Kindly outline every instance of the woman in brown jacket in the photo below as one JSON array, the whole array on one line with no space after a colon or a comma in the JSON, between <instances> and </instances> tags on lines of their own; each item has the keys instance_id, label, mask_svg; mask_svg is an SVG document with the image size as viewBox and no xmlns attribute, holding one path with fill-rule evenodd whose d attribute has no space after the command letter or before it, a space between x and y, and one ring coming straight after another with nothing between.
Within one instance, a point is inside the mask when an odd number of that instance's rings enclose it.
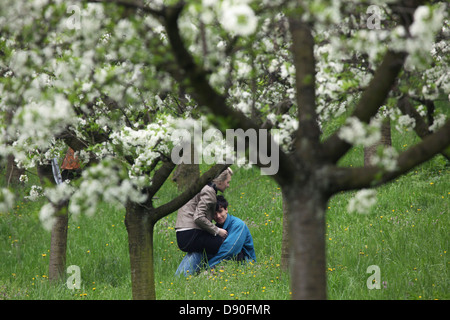
<instances>
[{"instance_id":1,"label":"woman in brown jacket","mask_svg":"<svg viewBox=\"0 0 450 320\"><path fill-rule=\"evenodd\" d=\"M212 182L208 184L193 198L181 208L179 209L175 226L178 246L183 252L201 252L206 251L207 254L215 254L228 234L226 230L215 226L212 222L216 207L216 198L217 190L224 192L228 187L233 173L231 169L227 168L216 178Z\"/></svg>"}]
</instances>

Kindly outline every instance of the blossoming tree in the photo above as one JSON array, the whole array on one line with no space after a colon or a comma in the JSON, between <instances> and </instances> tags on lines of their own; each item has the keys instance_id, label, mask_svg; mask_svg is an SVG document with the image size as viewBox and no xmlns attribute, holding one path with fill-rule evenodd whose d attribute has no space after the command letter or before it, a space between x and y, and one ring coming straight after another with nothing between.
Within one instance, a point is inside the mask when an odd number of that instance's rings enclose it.
<instances>
[{"instance_id":1,"label":"blossoming tree","mask_svg":"<svg viewBox=\"0 0 450 320\"><path fill-rule=\"evenodd\" d=\"M366 3L333 1L255 1L247 0L187 1L95 0L75 2L71 7L59 1L41 1L31 2L3 1L0 10L10 13L1 19L2 81L2 108L13 111L12 125L1 127L2 154L13 154L20 163L32 165L38 160L51 158L62 148L61 139L80 152L80 156L99 163L85 170L77 190L63 183L51 193L55 201L71 195L70 211L91 214L99 200L118 200L126 205L134 298L154 298L151 246L153 226L157 219L181 206L197 188L190 188L172 201L158 208L153 207L152 198L175 166L169 159L171 124L195 112L213 114L208 120L223 132L229 129L279 129L279 171L273 176L283 189L290 235L291 287L295 299L326 299L325 252L324 228L326 203L336 192L364 189L350 206L359 211L362 207L357 201L373 202L374 193L365 189L380 185L445 151L450 143L450 123L432 101L449 94L448 63L448 48L442 38L449 35L445 4L426 5L418 1L379 2L369 11ZM346 168L339 166L339 160L355 145L371 145L380 138L380 116L388 116L403 125L414 125L423 141L399 154L391 148L381 148L370 167L363 168ZM330 134L323 130L330 118L348 114L346 122ZM42 221L52 221L52 206L45 206L41 212ZM200 179L198 187L224 166L218 165ZM0 197L6 205L11 204L12 195L4 188ZM256 164L264 168L264 162L257 159ZM271 146L271 136L267 135L267 146Z\"/></svg>"},{"instance_id":2,"label":"blossoming tree","mask_svg":"<svg viewBox=\"0 0 450 320\"><path fill-rule=\"evenodd\" d=\"M184 85L201 106L205 106L217 116L227 119L225 126L218 121L216 125L224 131L226 127L247 129L264 127L268 122L261 123L265 116L273 125L278 120L274 117L275 103L282 103L282 98L290 99L296 110L293 116L285 113L281 116L284 127L294 118L287 137L288 148L280 151L280 169L274 177L283 188L289 212L292 288L294 298L321 299L326 298L325 253L324 229L327 200L338 191L370 188L386 183L445 150L450 144L450 121L445 122L445 115L439 114L429 122L429 131L418 144L399 154L388 148L381 151L380 157L368 168L342 168L337 163L354 144L372 145L379 137L379 126L376 117L381 108L386 105L391 113L397 106L396 97L390 95L402 75L402 69L431 68L428 55L433 48L433 40L437 32L449 32L442 28L446 5L426 5L413 1L393 3L382 7L392 18L392 25L381 32L363 30L359 32L349 30L349 41L342 41L341 33L322 35L324 26L330 27L342 22L341 14L358 12L353 6L332 5L326 1L301 2L281 1L258 6L262 24L254 24L255 16L244 9L225 29L232 34L231 45L226 46L221 59L215 58L213 66L207 56L202 61L191 45L192 40L182 27L184 19L193 8L186 2L179 2L174 5L147 6L140 3L128 4L158 18L165 27L171 48L182 73L172 73L173 77L184 81ZM328 136L322 136L319 120L326 120L327 115L334 115L339 107L350 109L348 120L339 130ZM273 7L285 14L288 30L280 40L267 43L273 30L268 28L274 20ZM214 14L223 24L223 9L233 1L223 1L203 6L200 21L214 22ZM333 50L347 48L359 63L358 68L365 72L353 72L341 65L347 55L332 57ZM440 79L435 91L448 97L448 74L437 71L434 75ZM328 49L330 54L323 57L316 51L322 47L320 41L332 45ZM275 69L286 81L275 80L276 86L268 85ZM217 75L226 70L231 77L234 70L236 78L221 77L224 82L219 84ZM446 70L448 61L440 55L439 68ZM413 90L400 86L398 93L414 94ZM287 59L271 63L266 60L269 56ZM352 88L361 87L361 94L347 94ZM362 196L372 202L372 192L363 191ZM255 55L256 48L263 47L265 55ZM239 81L245 67L252 72ZM327 85L334 73L337 81ZM418 76L427 84L430 78ZM288 90L281 93L279 85ZM372 71L364 67L369 62ZM408 117L412 114L402 108ZM245 37L256 32L255 37ZM221 47L222 43L217 43L215 47ZM235 57L243 58L236 62ZM277 44L276 53L272 51ZM218 55L217 49L212 56Z\"/></svg>"},{"instance_id":3,"label":"blossoming tree","mask_svg":"<svg viewBox=\"0 0 450 320\"><path fill-rule=\"evenodd\" d=\"M125 222L128 234L133 297L137 299L155 299L153 265L153 227L158 220L175 211L196 194L203 186L228 165L224 164L214 165L191 184L189 188L165 204L156 207L153 199L176 165L170 160L170 151L174 144L171 138L171 132L180 120L174 117L183 114L189 107L189 101L179 102L177 96L168 91L172 84L157 82L162 63L143 61L139 68L126 57L115 54L129 26L125 20L116 24L106 21L97 24L95 18L109 11L114 21L127 16L127 12L97 5L83 7L84 32L75 30L77 21L71 21L66 4L43 1L39 3L25 2L2 3L2 12L18 23L12 26L6 19L1 20L2 40L1 80L2 93L2 110L12 115L12 121L2 122L2 143L1 156L13 155L22 168L36 166L49 202L41 208L40 217L44 227L52 231L50 278L56 278L66 270L64 265L67 230L67 207L73 215L81 214L94 215L98 202L120 203L126 207ZM67 146L73 148L84 164L81 178L70 182L52 183L55 174L49 160L63 156ZM1 193L1 206L6 210L13 205L14 195L5 187ZM129 49L144 50L141 42L130 44ZM29 28L37 24L46 27L35 32ZM109 50L112 56L103 54ZM29 19L24 19L24 11ZM80 6L73 9L81 11ZM140 24L145 25L142 17Z\"/></svg>"}]
</instances>

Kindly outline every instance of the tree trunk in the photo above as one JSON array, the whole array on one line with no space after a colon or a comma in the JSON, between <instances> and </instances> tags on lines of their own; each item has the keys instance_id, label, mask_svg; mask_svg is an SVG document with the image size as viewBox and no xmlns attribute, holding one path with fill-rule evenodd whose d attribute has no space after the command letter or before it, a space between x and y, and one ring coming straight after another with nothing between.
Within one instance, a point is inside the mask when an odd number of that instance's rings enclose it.
<instances>
[{"instance_id":1,"label":"tree trunk","mask_svg":"<svg viewBox=\"0 0 450 320\"><path fill-rule=\"evenodd\" d=\"M55 222L52 228L51 239L50 257L49 266L49 282L55 282L65 278L66 270L66 257L67 241L68 219L68 201L61 206L57 209L57 213Z\"/></svg>"},{"instance_id":2,"label":"tree trunk","mask_svg":"<svg viewBox=\"0 0 450 320\"><path fill-rule=\"evenodd\" d=\"M283 204L282 202L283 214L282 234L281 257L281 269L284 271L288 271L289 263L289 247L290 249L289 240L289 233L288 212L289 212L288 205L288 201L286 197L284 189L282 187L282 198Z\"/></svg>"},{"instance_id":3,"label":"tree trunk","mask_svg":"<svg viewBox=\"0 0 450 320\"><path fill-rule=\"evenodd\" d=\"M192 182L199 178L200 176L199 164L194 163L195 158L194 154L196 151L194 144L191 144L191 159L190 164L180 163L176 168L174 172L172 180L177 184L178 190L181 192L186 190L186 188L190 186Z\"/></svg>"},{"instance_id":4,"label":"tree trunk","mask_svg":"<svg viewBox=\"0 0 450 320\"><path fill-rule=\"evenodd\" d=\"M327 296L326 277L325 271L326 267L325 235L325 210L328 199L318 191L305 185L301 185L297 187L290 187L286 192L286 198L288 202L289 212L289 228L291 245L290 248L290 263L291 281L292 299L297 300L325 300Z\"/></svg>"},{"instance_id":5,"label":"tree trunk","mask_svg":"<svg viewBox=\"0 0 450 320\"><path fill-rule=\"evenodd\" d=\"M131 272L132 294L134 300L156 300L154 277L153 256L153 233L154 223L150 217L149 209L137 203L133 203L129 202L126 207L126 214L125 223L128 233L129 251Z\"/></svg>"},{"instance_id":6,"label":"tree trunk","mask_svg":"<svg viewBox=\"0 0 450 320\"><path fill-rule=\"evenodd\" d=\"M383 121L381 129L381 138L379 142L371 146L364 148L364 167L371 166L371 161L372 157L376 154L378 146L382 145L386 146L390 146L392 145L391 138L391 129L389 117Z\"/></svg>"},{"instance_id":7,"label":"tree trunk","mask_svg":"<svg viewBox=\"0 0 450 320\"><path fill-rule=\"evenodd\" d=\"M19 183L19 179L22 174L24 174L25 170L17 167L15 160L14 155L8 155L7 158L7 164L6 175L7 187L11 184L15 184Z\"/></svg>"},{"instance_id":8,"label":"tree trunk","mask_svg":"<svg viewBox=\"0 0 450 320\"><path fill-rule=\"evenodd\" d=\"M52 227L50 252L49 271L49 281L57 281L64 278L65 274L66 262L67 234L68 222L68 201L58 204L53 204L56 208L55 224ZM37 165L37 171L42 187L44 187L48 184L55 184L55 182L51 165Z\"/></svg>"}]
</instances>

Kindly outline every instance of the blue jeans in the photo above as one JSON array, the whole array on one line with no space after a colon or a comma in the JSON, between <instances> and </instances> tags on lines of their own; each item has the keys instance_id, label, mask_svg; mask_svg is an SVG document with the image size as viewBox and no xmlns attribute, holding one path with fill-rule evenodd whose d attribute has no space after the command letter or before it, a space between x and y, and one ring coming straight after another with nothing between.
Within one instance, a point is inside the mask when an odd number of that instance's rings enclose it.
<instances>
[{"instance_id":1,"label":"blue jeans","mask_svg":"<svg viewBox=\"0 0 450 320\"><path fill-rule=\"evenodd\" d=\"M179 276L182 272L186 278L188 276L190 275L194 275L201 269L203 256L200 252L191 252L186 254L176 271L175 275Z\"/></svg>"}]
</instances>

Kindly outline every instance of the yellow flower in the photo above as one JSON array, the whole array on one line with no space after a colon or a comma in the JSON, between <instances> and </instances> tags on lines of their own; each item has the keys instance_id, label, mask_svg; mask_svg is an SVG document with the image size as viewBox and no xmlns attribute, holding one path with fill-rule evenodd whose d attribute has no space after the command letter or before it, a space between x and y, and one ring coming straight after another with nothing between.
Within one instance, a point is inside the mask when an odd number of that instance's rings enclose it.
<instances>
[{"instance_id":1,"label":"yellow flower","mask_svg":"<svg viewBox=\"0 0 450 320\"><path fill-rule=\"evenodd\" d=\"M42 254L42 257L46 257L46 254Z\"/></svg>"}]
</instances>

